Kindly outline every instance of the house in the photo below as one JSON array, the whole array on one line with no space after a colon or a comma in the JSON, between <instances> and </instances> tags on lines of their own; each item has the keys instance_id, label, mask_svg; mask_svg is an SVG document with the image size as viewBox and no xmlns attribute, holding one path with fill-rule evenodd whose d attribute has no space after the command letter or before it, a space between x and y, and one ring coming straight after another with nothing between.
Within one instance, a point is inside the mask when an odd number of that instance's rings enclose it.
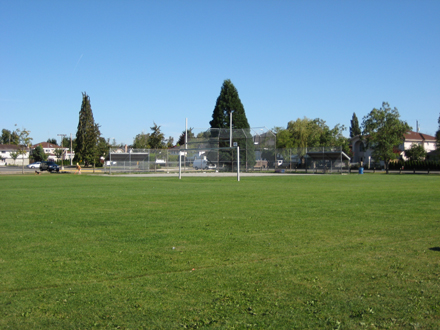
<instances>
[{"instance_id":1,"label":"house","mask_svg":"<svg viewBox=\"0 0 440 330\"><path fill-rule=\"evenodd\" d=\"M404 142L400 145L399 146L399 150L403 152L401 154L403 160L407 160L407 159L404 154L403 151L406 150L410 149L413 144L420 145L422 145L425 151L428 153L432 151L436 150L436 137L425 134L411 131L406 134L405 133L405 138Z\"/></svg>"},{"instance_id":2,"label":"house","mask_svg":"<svg viewBox=\"0 0 440 330\"><path fill-rule=\"evenodd\" d=\"M20 150L20 146L12 144L0 144L0 165L11 165L9 164L18 165L28 165L29 163L29 151L27 150L25 154L21 154L14 160L12 156L12 154Z\"/></svg>"},{"instance_id":3,"label":"house","mask_svg":"<svg viewBox=\"0 0 440 330\"><path fill-rule=\"evenodd\" d=\"M68 157L74 157L74 154L69 152L69 148L62 147L55 144L50 143L46 142L41 142L31 146L31 150L35 149L39 145L43 148L44 152L45 153L49 155L48 159L51 160L56 161L64 159L71 159ZM62 156L58 158L54 151L57 149L61 149L64 151L63 152ZM32 157L32 152L31 155Z\"/></svg>"},{"instance_id":4,"label":"house","mask_svg":"<svg viewBox=\"0 0 440 330\"><path fill-rule=\"evenodd\" d=\"M435 137L422 133L411 131L407 132L409 133L404 134L404 138L400 145L395 147L395 153L399 155L404 160L408 160L405 156L404 151L410 149L413 144L422 145L426 152L428 153L436 149L436 141ZM353 162L358 163L362 162L366 163L370 160L372 161L372 148L366 148L365 139L358 135L350 139L351 143L353 156Z\"/></svg>"}]
</instances>

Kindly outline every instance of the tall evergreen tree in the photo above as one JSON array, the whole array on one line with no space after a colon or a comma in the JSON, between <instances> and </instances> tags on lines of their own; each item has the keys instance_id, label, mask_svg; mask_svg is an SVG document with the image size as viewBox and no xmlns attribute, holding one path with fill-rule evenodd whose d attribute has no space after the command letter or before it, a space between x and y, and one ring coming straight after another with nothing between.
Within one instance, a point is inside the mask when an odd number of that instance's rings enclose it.
<instances>
[{"instance_id":1,"label":"tall evergreen tree","mask_svg":"<svg viewBox=\"0 0 440 330\"><path fill-rule=\"evenodd\" d=\"M437 148L440 148L440 115L438 119L439 128L436 133L436 136Z\"/></svg>"},{"instance_id":2,"label":"tall evergreen tree","mask_svg":"<svg viewBox=\"0 0 440 330\"><path fill-rule=\"evenodd\" d=\"M85 92L81 94L83 95L81 109L79 113L79 121L76 135L75 158L78 161L83 161L86 166L96 163L100 157L98 147L98 142L100 135L99 125L95 123L90 102L90 98Z\"/></svg>"},{"instance_id":3,"label":"tall evergreen tree","mask_svg":"<svg viewBox=\"0 0 440 330\"><path fill-rule=\"evenodd\" d=\"M361 130L360 128L358 119L355 113L353 113L353 116L351 121L350 134L350 138L352 138L356 136L361 135Z\"/></svg>"},{"instance_id":4,"label":"tall evergreen tree","mask_svg":"<svg viewBox=\"0 0 440 330\"><path fill-rule=\"evenodd\" d=\"M243 105L239 97L238 92L231 80L227 79L223 83L219 97L217 99L210 123L211 128L230 129L230 115L232 112L232 129L243 129L243 135L238 132L235 134L236 142L233 137L233 141L238 143L242 151L245 151L244 157L241 153L241 164L249 167L253 167L255 163L255 151L252 137L250 131L250 126L247 119ZM229 147L229 140L219 141L219 147ZM220 153L220 161L227 162L228 158L227 153Z\"/></svg>"},{"instance_id":5,"label":"tall evergreen tree","mask_svg":"<svg viewBox=\"0 0 440 330\"><path fill-rule=\"evenodd\" d=\"M231 80L227 79L223 83L219 97L217 99L216 103L210 123L211 128L229 128L230 124L230 113L232 112L232 124L233 129L250 128L245 112L244 108L239 97L238 92L234 85L232 84Z\"/></svg>"}]
</instances>

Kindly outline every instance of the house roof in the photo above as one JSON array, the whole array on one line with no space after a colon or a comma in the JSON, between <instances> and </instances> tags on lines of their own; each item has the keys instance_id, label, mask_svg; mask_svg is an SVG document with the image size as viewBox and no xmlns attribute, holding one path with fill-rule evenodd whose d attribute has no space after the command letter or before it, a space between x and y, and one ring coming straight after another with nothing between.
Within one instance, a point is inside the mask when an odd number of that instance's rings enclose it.
<instances>
[{"instance_id":1,"label":"house roof","mask_svg":"<svg viewBox=\"0 0 440 330\"><path fill-rule=\"evenodd\" d=\"M46 142L42 142L35 144L30 147L35 148L40 145L44 148L48 148L61 149L67 149L67 148L59 146L58 145Z\"/></svg>"},{"instance_id":2,"label":"house roof","mask_svg":"<svg viewBox=\"0 0 440 330\"><path fill-rule=\"evenodd\" d=\"M411 131L407 132L409 133L404 134L405 140L422 141L434 141L437 139L433 136L432 136L422 133Z\"/></svg>"},{"instance_id":3,"label":"house roof","mask_svg":"<svg viewBox=\"0 0 440 330\"><path fill-rule=\"evenodd\" d=\"M410 131L405 134L404 135L404 140L407 141L424 141L435 142L436 140L437 139L433 136L427 134L411 131ZM354 140L358 139L362 140L363 137L361 135L357 135L352 138L349 140L353 143Z\"/></svg>"},{"instance_id":4,"label":"house roof","mask_svg":"<svg viewBox=\"0 0 440 330\"><path fill-rule=\"evenodd\" d=\"M14 144L0 144L0 150L5 151L14 150L18 150L19 148L19 146Z\"/></svg>"}]
</instances>

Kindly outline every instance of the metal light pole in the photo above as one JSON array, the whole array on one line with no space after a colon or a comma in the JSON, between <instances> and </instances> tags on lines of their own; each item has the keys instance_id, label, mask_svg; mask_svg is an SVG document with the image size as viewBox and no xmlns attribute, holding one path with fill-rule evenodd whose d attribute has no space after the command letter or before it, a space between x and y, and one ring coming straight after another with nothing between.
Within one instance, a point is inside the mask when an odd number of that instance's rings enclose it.
<instances>
[{"instance_id":1,"label":"metal light pole","mask_svg":"<svg viewBox=\"0 0 440 330\"><path fill-rule=\"evenodd\" d=\"M234 110L231 110L230 113L230 147L232 147L232 111Z\"/></svg>"}]
</instances>

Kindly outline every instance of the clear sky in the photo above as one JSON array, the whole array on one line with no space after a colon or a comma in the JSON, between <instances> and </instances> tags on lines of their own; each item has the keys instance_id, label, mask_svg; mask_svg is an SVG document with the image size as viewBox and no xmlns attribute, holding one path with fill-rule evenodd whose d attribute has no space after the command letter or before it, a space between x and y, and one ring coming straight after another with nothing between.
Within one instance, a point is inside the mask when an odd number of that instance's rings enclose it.
<instances>
[{"instance_id":1,"label":"clear sky","mask_svg":"<svg viewBox=\"0 0 440 330\"><path fill-rule=\"evenodd\" d=\"M129 0L47 1L0 0L0 128L13 130L17 127L29 129L34 143L45 141L49 138L59 138L57 134L76 134L83 91L90 96L95 122L100 123L102 135L119 143L132 143L134 137L143 131L147 134L154 122L161 126L163 133L176 139L184 129L186 117L190 128L207 128L224 79L230 79L237 89L251 127L286 127L289 121L304 117L324 119L330 127L340 123L348 128L354 111L361 122L363 117L386 101L399 110L402 119L415 129L417 119L422 133L434 135L437 129L440 110L440 0L397 1L375 0L356 1L280 0L231 0L139 1Z\"/></svg>"}]
</instances>

